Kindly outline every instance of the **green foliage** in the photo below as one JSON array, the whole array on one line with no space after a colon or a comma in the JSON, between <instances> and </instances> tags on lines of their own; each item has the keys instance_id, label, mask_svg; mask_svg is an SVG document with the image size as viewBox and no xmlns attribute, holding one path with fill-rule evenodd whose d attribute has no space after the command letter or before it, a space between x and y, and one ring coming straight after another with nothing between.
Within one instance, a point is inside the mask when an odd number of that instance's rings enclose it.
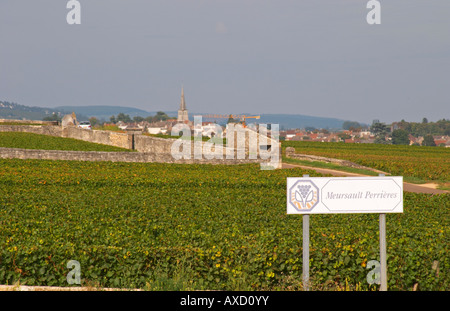
<instances>
[{"instance_id":1,"label":"green foliage","mask_svg":"<svg viewBox=\"0 0 450 311\"><path fill-rule=\"evenodd\" d=\"M0 160L0 284L12 284L69 286L66 281L68 260L80 261L82 285L160 290L254 290L301 289L302 252L301 217L286 214L286 178L304 175L321 176L314 172L297 169L288 170L262 171L258 165L195 165L23 160ZM448 195L422 195L405 193L405 213L387 216L387 243L389 290L410 290L417 282L420 290L445 290L449 288L449 238L448 208L450 199ZM346 283L359 284L359 289L376 289L366 283L366 262L378 256L378 215L315 215L311 217L311 274L314 289L342 288ZM432 267L434 260L439 262L440 271L438 277Z\"/></svg>"},{"instance_id":2,"label":"green foliage","mask_svg":"<svg viewBox=\"0 0 450 311\"><path fill-rule=\"evenodd\" d=\"M165 121L171 118L164 112L160 111L153 116L150 116L144 119L146 121L150 123L155 122L161 121Z\"/></svg>"},{"instance_id":3,"label":"green foliage","mask_svg":"<svg viewBox=\"0 0 450 311\"><path fill-rule=\"evenodd\" d=\"M125 122L123 123L139 122L146 121L150 123L154 122L163 121L170 119L170 118L165 112L159 111L153 116L149 116L145 118L140 116L134 116L132 120L129 115L123 113L119 113L116 118L114 115L110 117L110 122L112 123L116 123L120 121Z\"/></svg>"},{"instance_id":4,"label":"green foliage","mask_svg":"<svg viewBox=\"0 0 450 311\"><path fill-rule=\"evenodd\" d=\"M430 122L425 118L423 118L422 122L407 122L403 120L397 124L400 128L405 130L412 135L416 137L420 136L431 135L450 135L450 120L443 119L436 122Z\"/></svg>"},{"instance_id":5,"label":"green foliage","mask_svg":"<svg viewBox=\"0 0 450 311\"><path fill-rule=\"evenodd\" d=\"M47 116L42 119L44 121L61 121L62 119L61 115L57 114L58 113L54 113L50 116Z\"/></svg>"},{"instance_id":6,"label":"green foliage","mask_svg":"<svg viewBox=\"0 0 450 311\"><path fill-rule=\"evenodd\" d=\"M119 113L116 118L116 122L123 121L121 122L127 123L132 122L132 120L128 114L120 113Z\"/></svg>"},{"instance_id":7,"label":"green foliage","mask_svg":"<svg viewBox=\"0 0 450 311\"><path fill-rule=\"evenodd\" d=\"M44 150L60 150L83 151L132 151L127 149L106 145L93 143L70 138L55 137L51 136L30 133L12 132L0 132L0 147L9 148L37 149Z\"/></svg>"},{"instance_id":8,"label":"green foliage","mask_svg":"<svg viewBox=\"0 0 450 311\"><path fill-rule=\"evenodd\" d=\"M92 126L93 127L94 127L100 124L100 121L95 117L90 117L89 120Z\"/></svg>"},{"instance_id":9,"label":"green foliage","mask_svg":"<svg viewBox=\"0 0 450 311\"><path fill-rule=\"evenodd\" d=\"M407 131L400 129L397 129L392 132L392 143L395 145L409 145L409 136Z\"/></svg>"},{"instance_id":10,"label":"green foliage","mask_svg":"<svg viewBox=\"0 0 450 311\"><path fill-rule=\"evenodd\" d=\"M345 121L342 126L342 127L344 130L357 129L362 127L360 123L353 121Z\"/></svg>"},{"instance_id":11,"label":"green foliage","mask_svg":"<svg viewBox=\"0 0 450 311\"><path fill-rule=\"evenodd\" d=\"M436 145L436 144L432 135L426 135L424 138L423 142L422 143L423 146L428 146L435 147Z\"/></svg>"},{"instance_id":12,"label":"green foliage","mask_svg":"<svg viewBox=\"0 0 450 311\"><path fill-rule=\"evenodd\" d=\"M117 125L113 124L105 124L104 122L104 124L100 126L98 124L95 128L96 130L100 130L109 131L125 133L126 131L120 129Z\"/></svg>"},{"instance_id":13,"label":"green foliage","mask_svg":"<svg viewBox=\"0 0 450 311\"><path fill-rule=\"evenodd\" d=\"M308 154L347 160L360 164L364 166L374 168L395 175L407 177L416 177L425 180L433 180L447 182L450 180L450 148L436 148L420 146L387 145L375 144L352 144L336 143L285 141L282 145L283 148L288 147L294 147L297 153L304 154Z\"/></svg>"},{"instance_id":14,"label":"green foliage","mask_svg":"<svg viewBox=\"0 0 450 311\"><path fill-rule=\"evenodd\" d=\"M383 136L390 131L386 124L378 122L375 123L373 123L371 127L371 131L374 135L378 137Z\"/></svg>"}]
</instances>

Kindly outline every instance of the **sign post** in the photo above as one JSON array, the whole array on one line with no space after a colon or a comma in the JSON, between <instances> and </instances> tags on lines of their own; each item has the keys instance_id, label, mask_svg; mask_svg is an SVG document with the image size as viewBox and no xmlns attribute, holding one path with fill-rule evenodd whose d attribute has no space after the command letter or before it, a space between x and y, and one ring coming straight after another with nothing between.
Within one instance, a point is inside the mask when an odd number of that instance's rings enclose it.
<instances>
[{"instance_id":1,"label":"sign post","mask_svg":"<svg viewBox=\"0 0 450 311\"><path fill-rule=\"evenodd\" d=\"M302 214L303 220L303 282L304 290L308 291L310 287L309 272L309 230L310 214L331 214L354 213L379 213L380 265L381 272L380 281L380 291L387 291L386 235L386 213L403 213L403 177L386 177L382 175L375 177L338 177L330 178L326 177L314 178L305 175L300 178L287 178L287 214Z\"/></svg>"},{"instance_id":2,"label":"sign post","mask_svg":"<svg viewBox=\"0 0 450 311\"><path fill-rule=\"evenodd\" d=\"M386 248L386 214L381 212L379 216L379 219L380 249L380 291L387 291L387 271ZM385 175L380 173L379 177L384 177Z\"/></svg>"},{"instance_id":3,"label":"sign post","mask_svg":"<svg viewBox=\"0 0 450 311\"><path fill-rule=\"evenodd\" d=\"M303 215L303 269L303 287L305 291L309 291L309 243L310 239L309 232L310 215Z\"/></svg>"},{"instance_id":4,"label":"sign post","mask_svg":"<svg viewBox=\"0 0 450 311\"><path fill-rule=\"evenodd\" d=\"M380 283L381 281L380 287L380 291L387 291L387 271L386 250L386 214L380 214L379 216L379 220L380 242Z\"/></svg>"},{"instance_id":5,"label":"sign post","mask_svg":"<svg viewBox=\"0 0 450 311\"><path fill-rule=\"evenodd\" d=\"M310 215L305 213L302 217L303 223L303 257L303 277L302 275L303 283L303 287L305 291L309 291L309 247L310 235L309 231L310 221ZM303 175L304 178L308 178L310 176L308 175Z\"/></svg>"}]
</instances>

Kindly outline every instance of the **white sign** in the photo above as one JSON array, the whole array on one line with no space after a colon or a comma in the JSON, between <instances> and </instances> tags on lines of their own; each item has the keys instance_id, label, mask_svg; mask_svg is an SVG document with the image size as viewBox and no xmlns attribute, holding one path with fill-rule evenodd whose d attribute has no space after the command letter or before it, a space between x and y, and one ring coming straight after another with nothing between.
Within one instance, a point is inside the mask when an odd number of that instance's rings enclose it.
<instances>
[{"instance_id":1,"label":"white sign","mask_svg":"<svg viewBox=\"0 0 450 311\"><path fill-rule=\"evenodd\" d=\"M383 177L338 177L330 178L326 177L314 178L307 177L295 178L287 178L287 214L327 214L331 213L335 214L340 213L403 213L403 177Z\"/></svg>"}]
</instances>

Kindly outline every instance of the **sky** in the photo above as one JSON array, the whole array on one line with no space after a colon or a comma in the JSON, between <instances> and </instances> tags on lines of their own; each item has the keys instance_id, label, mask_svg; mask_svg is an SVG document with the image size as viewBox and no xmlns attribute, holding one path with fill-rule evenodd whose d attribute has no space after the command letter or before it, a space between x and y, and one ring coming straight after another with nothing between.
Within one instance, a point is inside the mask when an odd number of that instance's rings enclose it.
<instances>
[{"instance_id":1,"label":"sky","mask_svg":"<svg viewBox=\"0 0 450 311\"><path fill-rule=\"evenodd\" d=\"M66 22L68 0L0 0L0 100L15 102L23 105L43 107L105 105L134 107L150 111L174 111L178 109L183 85L188 111L193 112L228 114L262 114L277 113L329 117L368 123L376 119L382 122L405 121L420 122L424 116L431 122L450 117L450 0L381 0L381 25L369 25L366 20L368 0L108 0L81 0L81 25L70 25Z\"/></svg>"}]
</instances>

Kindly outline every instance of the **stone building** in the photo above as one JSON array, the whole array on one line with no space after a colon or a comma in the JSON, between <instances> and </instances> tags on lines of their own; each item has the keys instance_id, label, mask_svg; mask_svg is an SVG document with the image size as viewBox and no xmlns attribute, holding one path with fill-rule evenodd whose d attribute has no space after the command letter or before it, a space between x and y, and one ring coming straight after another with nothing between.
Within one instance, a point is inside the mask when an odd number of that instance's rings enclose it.
<instances>
[{"instance_id":1,"label":"stone building","mask_svg":"<svg viewBox=\"0 0 450 311\"><path fill-rule=\"evenodd\" d=\"M186 106L184 94L184 88L182 87L181 99L180 108L178 111L178 116L177 121L180 122L187 123L189 120L188 113L188 109L187 111Z\"/></svg>"}]
</instances>

